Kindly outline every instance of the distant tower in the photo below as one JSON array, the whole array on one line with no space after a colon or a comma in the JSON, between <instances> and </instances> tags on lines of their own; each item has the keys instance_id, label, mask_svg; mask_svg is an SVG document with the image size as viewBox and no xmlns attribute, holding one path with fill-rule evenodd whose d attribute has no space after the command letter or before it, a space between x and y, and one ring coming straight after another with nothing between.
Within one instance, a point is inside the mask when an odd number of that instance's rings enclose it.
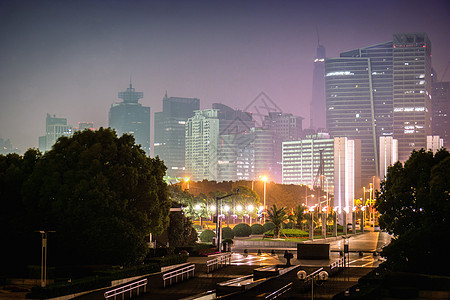
<instances>
[{"instance_id":1,"label":"distant tower","mask_svg":"<svg viewBox=\"0 0 450 300\"><path fill-rule=\"evenodd\" d=\"M150 107L145 107L138 103L139 99L143 98L143 93L134 91L131 81L128 89L124 92L118 92L118 98L123 99L123 102L117 103L112 103L109 114L109 127L114 128L119 136L120 136L126 133L134 136L136 144L140 145L147 155L150 155Z\"/></svg>"},{"instance_id":2,"label":"distant tower","mask_svg":"<svg viewBox=\"0 0 450 300\"><path fill-rule=\"evenodd\" d=\"M162 102L164 107L161 112L155 112L154 137L154 157L159 156L167 167L167 176L171 177L182 177L186 175L185 166L185 125L188 119L194 116L194 111L200 109L200 100L196 98L168 97L166 92Z\"/></svg>"},{"instance_id":3,"label":"distant tower","mask_svg":"<svg viewBox=\"0 0 450 300\"><path fill-rule=\"evenodd\" d=\"M309 128L315 129L324 128L326 127L326 116L325 93L324 71L325 51L325 47L321 44L318 38L318 44L314 61L313 79L312 96L310 107L310 123Z\"/></svg>"},{"instance_id":4,"label":"distant tower","mask_svg":"<svg viewBox=\"0 0 450 300\"><path fill-rule=\"evenodd\" d=\"M51 148L55 144L59 137L64 136L71 136L73 132L72 126L68 125L66 118L59 118L55 115L51 116L51 115L47 113L46 118L46 132L44 136L39 136L39 149L42 153L52 149Z\"/></svg>"}]
</instances>

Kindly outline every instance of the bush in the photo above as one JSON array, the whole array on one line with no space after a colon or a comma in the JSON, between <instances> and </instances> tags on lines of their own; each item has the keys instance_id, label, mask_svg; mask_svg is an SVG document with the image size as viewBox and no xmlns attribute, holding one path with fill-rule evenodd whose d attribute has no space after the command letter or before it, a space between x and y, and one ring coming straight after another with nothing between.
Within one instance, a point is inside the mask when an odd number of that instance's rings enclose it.
<instances>
[{"instance_id":1,"label":"bush","mask_svg":"<svg viewBox=\"0 0 450 300\"><path fill-rule=\"evenodd\" d=\"M210 243L214 240L213 239L216 235L213 230L207 229L205 229L200 235L199 237L201 242L205 242Z\"/></svg>"},{"instance_id":2,"label":"bush","mask_svg":"<svg viewBox=\"0 0 450 300\"><path fill-rule=\"evenodd\" d=\"M233 229L234 233L236 237L248 237L252 232L251 228L248 224L244 223L238 223Z\"/></svg>"},{"instance_id":3,"label":"bush","mask_svg":"<svg viewBox=\"0 0 450 300\"><path fill-rule=\"evenodd\" d=\"M255 223L257 224L253 224L251 227L252 234L263 234L264 232L264 227L262 225Z\"/></svg>"},{"instance_id":4,"label":"bush","mask_svg":"<svg viewBox=\"0 0 450 300\"><path fill-rule=\"evenodd\" d=\"M285 237L283 236L290 237L305 237L309 235L309 233L305 231L298 229L283 229L281 233L280 231L280 237ZM264 236L267 237L273 237L273 228L272 230L265 232Z\"/></svg>"},{"instance_id":5,"label":"bush","mask_svg":"<svg viewBox=\"0 0 450 300\"><path fill-rule=\"evenodd\" d=\"M233 239L235 235L233 229L232 229L229 227L226 227L222 228L222 239Z\"/></svg>"},{"instance_id":6,"label":"bush","mask_svg":"<svg viewBox=\"0 0 450 300\"><path fill-rule=\"evenodd\" d=\"M268 222L263 225L264 229L264 232L266 232L274 229L275 227L275 226L272 222Z\"/></svg>"},{"instance_id":7,"label":"bush","mask_svg":"<svg viewBox=\"0 0 450 300\"><path fill-rule=\"evenodd\" d=\"M285 229L295 229L295 225L294 222L290 221L287 223L282 223L282 228Z\"/></svg>"}]
</instances>

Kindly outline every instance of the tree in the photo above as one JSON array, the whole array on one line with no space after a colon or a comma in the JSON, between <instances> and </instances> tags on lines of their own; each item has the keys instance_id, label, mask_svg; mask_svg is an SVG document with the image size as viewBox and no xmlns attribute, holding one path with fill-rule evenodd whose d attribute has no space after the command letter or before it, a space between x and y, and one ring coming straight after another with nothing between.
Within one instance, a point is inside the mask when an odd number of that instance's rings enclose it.
<instances>
[{"instance_id":1,"label":"tree","mask_svg":"<svg viewBox=\"0 0 450 300\"><path fill-rule=\"evenodd\" d=\"M410 157L403 165L399 162L390 167L385 180L381 182L380 191L377 195L376 208L381 215L379 220L381 228L394 235L391 244L384 249L383 253L394 266L401 270L434 273L448 272L449 268L442 267L446 256L445 243L439 243L443 237L448 237L450 233L450 199L449 195L450 185L450 155L447 150L441 149L435 155L430 151L413 151Z\"/></svg>"},{"instance_id":2,"label":"tree","mask_svg":"<svg viewBox=\"0 0 450 300\"><path fill-rule=\"evenodd\" d=\"M279 238L279 232L281 228L282 223L288 218L287 213L287 209L286 207L276 208L278 207L274 204L268 211L268 219L275 225L274 230L274 236L275 238Z\"/></svg>"},{"instance_id":3,"label":"tree","mask_svg":"<svg viewBox=\"0 0 450 300\"><path fill-rule=\"evenodd\" d=\"M179 247L194 245L197 240L197 235L198 237L197 231L193 228L193 224L191 220L185 216L183 212L177 211L179 212L170 212L170 223L168 229L169 245L174 248Z\"/></svg>"},{"instance_id":4,"label":"tree","mask_svg":"<svg viewBox=\"0 0 450 300\"><path fill-rule=\"evenodd\" d=\"M26 207L21 196L22 187L24 183L31 175L36 165L37 161L41 158L41 154L38 150L30 149L22 156L16 154L0 155L0 202L1 206L0 213L0 226L4 229L2 235L4 243L2 258L0 264L2 265L1 272L5 272L16 271L29 264L35 263L39 256L40 239L39 235L34 232L33 226L27 213Z\"/></svg>"},{"instance_id":5,"label":"tree","mask_svg":"<svg viewBox=\"0 0 450 300\"><path fill-rule=\"evenodd\" d=\"M55 246L53 259L60 264L86 263L107 264L130 264L142 261L148 251L147 243L149 233L160 234L168 226L170 203L167 191L167 186L163 179L166 168L161 160L148 158L142 149L136 145L132 136L126 134L118 138L113 130L100 128L97 132L90 131L76 132L71 138L63 137L38 161L33 173L25 184L23 189L24 201L31 214L33 225L39 230L54 230L53 238Z\"/></svg>"}]
</instances>

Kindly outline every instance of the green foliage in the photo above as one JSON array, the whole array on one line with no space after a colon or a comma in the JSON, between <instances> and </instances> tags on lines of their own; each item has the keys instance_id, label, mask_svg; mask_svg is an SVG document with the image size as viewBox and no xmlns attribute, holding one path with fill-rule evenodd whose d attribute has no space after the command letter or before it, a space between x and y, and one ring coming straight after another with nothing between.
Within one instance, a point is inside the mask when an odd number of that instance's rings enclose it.
<instances>
[{"instance_id":1,"label":"green foliage","mask_svg":"<svg viewBox=\"0 0 450 300\"><path fill-rule=\"evenodd\" d=\"M271 222L265 222L267 223L263 224L264 232L266 232L274 229L275 228L275 224Z\"/></svg>"},{"instance_id":2,"label":"green foliage","mask_svg":"<svg viewBox=\"0 0 450 300\"><path fill-rule=\"evenodd\" d=\"M161 160L148 158L140 147L134 144L134 138L128 134L118 138L112 130L102 128L95 132L91 131L76 132L72 137L61 137L49 152L42 156L36 150L29 150L22 159L16 158L22 165L22 176L15 176L23 181L16 188L17 198L13 205L21 204L20 215L13 216L17 224L26 220L27 224L19 226L22 230L32 232L39 241L39 236L33 230L45 230L56 231L49 235L49 248L53 249L50 263L54 265L73 264L128 264L137 263L143 260L148 251L147 242L149 233L160 234L167 227L170 204L168 197L166 184L163 179L166 168ZM0 170L0 176L10 177L6 171ZM27 239L28 244L35 244L35 240Z\"/></svg>"},{"instance_id":3,"label":"green foliage","mask_svg":"<svg viewBox=\"0 0 450 300\"><path fill-rule=\"evenodd\" d=\"M265 230L264 231L264 227L260 224L256 223L251 226L252 235L253 234L263 234Z\"/></svg>"},{"instance_id":4,"label":"green foliage","mask_svg":"<svg viewBox=\"0 0 450 300\"><path fill-rule=\"evenodd\" d=\"M288 218L287 213L287 209L286 207L276 208L278 207L274 204L268 211L268 217L270 221L274 224L274 234L277 239L279 236L279 231L284 221Z\"/></svg>"},{"instance_id":5,"label":"green foliage","mask_svg":"<svg viewBox=\"0 0 450 300\"><path fill-rule=\"evenodd\" d=\"M169 244L173 247L181 247L185 246L194 245L198 238L197 232L194 228L191 220L185 216L182 212L170 212L170 221L168 229L168 234Z\"/></svg>"},{"instance_id":6,"label":"green foliage","mask_svg":"<svg viewBox=\"0 0 450 300\"><path fill-rule=\"evenodd\" d=\"M290 222L284 223L282 223L282 228L285 229L295 229L295 223L291 221Z\"/></svg>"},{"instance_id":7,"label":"green foliage","mask_svg":"<svg viewBox=\"0 0 450 300\"><path fill-rule=\"evenodd\" d=\"M290 237L305 237L309 235L309 233L305 231L298 229L283 229L283 236ZM265 232L264 236L267 237L275 237L274 235L274 231L272 228L272 230Z\"/></svg>"},{"instance_id":8,"label":"green foliage","mask_svg":"<svg viewBox=\"0 0 450 300\"><path fill-rule=\"evenodd\" d=\"M222 239L233 239L235 235L233 229L232 229L229 227L223 227L222 230Z\"/></svg>"},{"instance_id":9,"label":"green foliage","mask_svg":"<svg viewBox=\"0 0 450 300\"><path fill-rule=\"evenodd\" d=\"M383 254L396 269L409 271L420 270L429 273L441 273L450 274L450 269L447 262L444 244L437 242L450 234L450 198L449 194L450 186L450 155L447 150L441 149L435 155L430 151L414 151L404 165L398 162L388 169L386 180L381 182L380 191L377 195L376 206L381 215L379 220L381 228L394 235L394 240L384 249Z\"/></svg>"},{"instance_id":10,"label":"green foliage","mask_svg":"<svg viewBox=\"0 0 450 300\"><path fill-rule=\"evenodd\" d=\"M252 232L251 228L248 224L244 223L240 223L235 226L234 226L233 230L236 237L245 237L250 236L250 235Z\"/></svg>"},{"instance_id":11,"label":"green foliage","mask_svg":"<svg viewBox=\"0 0 450 300\"><path fill-rule=\"evenodd\" d=\"M210 243L214 240L213 239L216 235L214 231L209 229L207 229L202 232L201 233L199 237L201 242L205 242Z\"/></svg>"}]
</instances>

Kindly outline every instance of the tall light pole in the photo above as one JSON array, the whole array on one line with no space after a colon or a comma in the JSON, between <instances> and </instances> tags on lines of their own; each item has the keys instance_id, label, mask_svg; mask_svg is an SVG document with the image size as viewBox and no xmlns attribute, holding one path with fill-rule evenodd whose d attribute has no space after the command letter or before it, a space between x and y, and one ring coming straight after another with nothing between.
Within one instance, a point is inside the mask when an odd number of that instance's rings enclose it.
<instances>
[{"instance_id":1,"label":"tall light pole","mask_svg":"<svg viewBox=\"0 0 450 300\"><path fill-rule=\"evenodd\" d=\"M190 188L189 184L190 180L190 178L189 177L185 177L184 180L184 181L186 184L186 189L189 190Z\"/></svg>"},{"instance_id":2,"label":"tall light pole","mask_svg":"<svg viewBox=\"0 0 450 300\"><path fill-rule=\"evenodd\" d=\"M266 207L266 186L267 178L268 177L264 176L262 178L263 183L264 181L263 198L263 207L264 205L263 214L263 224L265 224Z\"/></svg>"},{"instance_id":3,"label":"tall light pole","mask_svg":"<svg viewBox=\"0 0 450 300\"><path fill-rule=\"evenodd\" d=\"M216 235L217 251L220 252L221 236L221 222L219 218L219 205L218 201L231 196L236 195L239 193L239 188L238 190L237 188L235 193L231 193L221 197L215 197L216 203L216 217L215 215L216 221Z\"/></svg>"},{"instance_id":4,"label":"tall light pole","mask_svg":"<svg viewBox=\"0 0 450 300\"><path fill-rule=\"evenodd\" d=\"M42 247L41 254L41 287L45 287L46 286L47 272L47 236L49 232L56 232L54 231L49 231L39 230L41 231L36 231L41 234L42 244L41 242Z\"/></svg>"}]
</instances>

